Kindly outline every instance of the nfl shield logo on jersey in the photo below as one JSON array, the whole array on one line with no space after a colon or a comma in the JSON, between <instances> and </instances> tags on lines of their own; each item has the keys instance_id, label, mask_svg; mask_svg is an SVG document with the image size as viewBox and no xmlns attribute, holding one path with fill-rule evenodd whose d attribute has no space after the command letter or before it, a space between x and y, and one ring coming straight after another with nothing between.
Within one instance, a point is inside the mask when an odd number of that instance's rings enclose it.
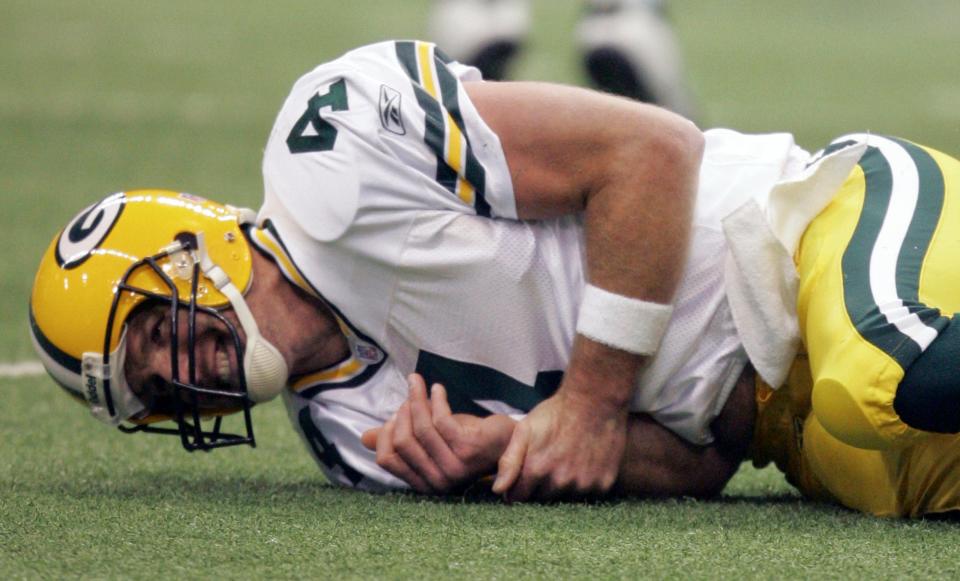
<instances>
[{"instance_id":1,"label":"nfl shield logo on jersey","mask_svg":"<svg viewBox=\"0 0 960 581\"><path fill-rule=\"evenodd\" d=\"M362 361L369 364L375 364L381 361L383 357L382 352L375 346L364 343L360 343L358 342L356 346L356 356Z\"/></svg>"}]
</instances>

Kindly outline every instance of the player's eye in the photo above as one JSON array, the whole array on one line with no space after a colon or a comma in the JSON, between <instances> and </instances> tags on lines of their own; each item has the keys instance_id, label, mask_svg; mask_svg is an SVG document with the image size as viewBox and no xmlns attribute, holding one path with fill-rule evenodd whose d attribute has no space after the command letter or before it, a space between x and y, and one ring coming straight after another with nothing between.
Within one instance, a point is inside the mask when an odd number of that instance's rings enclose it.
<instances>
[{"instance_id":1,"label":"player's eye","mask_svg":"<svg viewBox=\"0 0 960 581\"><path fill-rule=\"evenodd\" d=\"M165 320L165 316L157 316L151 327L150 334L150 341L155 344L161 344L163 340L163 324Z\"/></svg>"}]
</instances>

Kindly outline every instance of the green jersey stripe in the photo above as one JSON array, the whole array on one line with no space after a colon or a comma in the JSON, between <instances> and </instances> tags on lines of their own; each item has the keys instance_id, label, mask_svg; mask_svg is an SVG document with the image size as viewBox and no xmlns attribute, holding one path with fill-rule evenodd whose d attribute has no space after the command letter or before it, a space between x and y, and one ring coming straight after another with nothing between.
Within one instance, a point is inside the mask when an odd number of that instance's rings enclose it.
<instances>
[{"instance_id":1,"label":"green jersey stripe","mask_svg":"<svg viewBox=\"0 0 960 581\"><path fill-rule=\"evenodd\" d=\"M439 104L421 86L415 43L411 41L398 41L395 46L398 59L411 80L418 103L425 114L425 142L434 153L437 159L436 181L449 191L455 194L457 182L457 173L446 163L444 154L445 136L445 127Z\"/></svg>"},{"instance_id":2,"label":"green jersey stripe","mask_svg":"<svg viewBox=\"0 0 960 581\"><path fill-rule=\"evenodd\" d=\"M463 135L466 145L464 177L474 187L475 193L474 207L479 215L490 217L490 207L485 198L485 170L474 154L464 120L460 111L457 81L447 68L442 58L438 54L435 58L441 96L444 106Z\"/></svg>"},{"instance_id":3,"label":"green jersey stripe","mask_svg":"<svg viewBox=\"0 0 960 581\"><path fill-rule=\"evenodd\" d=\"M871 256L892 196L893 178L890 164L877 147L870 146L859 162L864 174L865 184L863 207L855 230L842 259L842 270L844 277L844 296L848 315L860 334L870 342L905 366L898 354L912 361L920 352L919 347L887 320L874 300L870 284L870 268Z\"/></svg>"},{"instance_id":4,"label":"green jersey stripe","mask_svg":"<svg viewBox=\"0 0 960 581\"><path fill-rule=\"evenodd\" d=\"M425 114L425 142L437 158L436 181L452 193L456 194L457 174L445 161L445 127L441 109L438 103L421 85L416 49L416 43L412 41L397 41L396 46L396 51L399 61L411 80L418 103Z\"/></svg>"},{"instance_id":5,"label":"green jersey stripe","mask_svg":"<svg viewBox=\"0 0 960 581\"><path fill-rule=\"evenodd\" d=\"M419 71L417 65L415 43L411 41L399 41L395 43L395 49L399 62L415 85L420 85Z\"/></svg>"},{"instance_id":6,"label":"green jersey stripe","mask_svg":"<svg viewBox=\"0 0 960 581\"><path fill-rule=\"evenodd\" d=\"M882 317L871 293L869 273L870 257L888 205L892 187L892 174L888 163L877 148L869 147L859 162L864 174L865 186L863 205L855 230L844 252L841 264L844 282L844 300L849 319L862 334L867 329L876 327L878 317ZM876 345L889 353L891 349Z\"/></svg>"},{"instance_id":7,"label":"green jersey stripe","mask_svg":"<svg viewBox=\"0 0 960 581\"><path fill-rule=\"evenodd\" d=\"M939 217L943 195L942 186L929 191L931 181L940 171L932 172L927 160L914 149L905 148L917 169L920 180L916 204L908 226L905 238L898 251L895 276L897 297L902 305L877 305L871 281L871 260L878 247L878 240L894 194L894 171L889 160L878 147L870 146L859 162L864 175L865 187L863 206L857 225L842 258L841 266L844 278L844 298L848 316L862 337L893 358L905 369L919 356L924 347L889 320L888 315L902 318L904 308L915 315L920 323L938 332L946 326L947 320L941 316L938 310L927 307L919 302L919 278L923 262ZM895 141L896 145L903 146L903 142Z\"/></svg>"},{"instance_id":8,"label":"green jersey stripe","mask_svg":"<svg viewBox=\"0 0 960 581\"><path fill-rule=\"evenodd\" d=\"M534 385L528 385L493 368L478 364L451 359L422 349L418 355L415 371L423 376L428 386L438 382L446 386L449 403L454 413L467 413L483 417L489 416L491 412L476 402L485 400L502 402L519 411L528 412L541 402L554 394L562 381L564 371L558 370L541 371L536 376Z\"/></svg>"},{"instance_id":9,"label":"green jersey stripe","mask_svg":"<svg viewBox=\"0 0 960 581\"><path fill-rule=\"evenodd\" d=\"M413 85L418 102L425 113L426 128L425 133L425 142L435 154L437 159L437 166L435 178L443 187L455 195L458 176L456 171L450 167L445 158L445 126L441 109L437 101L418 85Z\"/></svg>"},{"instance_id":10,"label":"green jersey stripe","mask_svg":"<svg viewBox=\"0 0 960 581\"><path fill-rule=\"evenodd\" d=\"M897 262L897 293L911 310L921 310L925 307L919 301L919 281L924 259L941 215L944 201L944 185L943 176L934 159L923 149L907 141L896 139L892 139L907 151L917 168L919 193L915 212L912 219Z\"/></svg>"},{"instance_id":11,"label":"green jersey stripe","mask_svg":"<svg viewBox=\"0 0 960 581\"><path fill-rule=\"evenodd\" d=\"M340 468L347 479L355 486L364 478L363 474L346 462L336 445L327 439L320 428L312 418L310 406L304 406L298 414L298 422L307 443L318 460L324 464L328 469Z\"/></svg>"}]
</instances>

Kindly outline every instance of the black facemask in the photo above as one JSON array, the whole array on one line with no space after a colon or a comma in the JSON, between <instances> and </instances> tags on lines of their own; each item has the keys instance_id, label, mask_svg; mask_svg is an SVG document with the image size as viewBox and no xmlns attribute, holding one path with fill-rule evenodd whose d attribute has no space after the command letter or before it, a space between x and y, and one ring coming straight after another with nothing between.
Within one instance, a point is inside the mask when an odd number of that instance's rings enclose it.
<instances>
[{"instance_id":1,"label":"black facemask","mask_svg":"<svg viewBox=\"0 0 960 581\"><path fill-rule=\"evenodd\" d=\"M200 450L209 451L215 448L247 444L255 448L256 443L253 431L250 410L254 404L247 395L246 380L242 363L242 346L236 327L215 309L197 304L197 288L200 275L199 263L193 265L189 300L181 303L176 283L158 266L158 261L168 257L170 250L136 261L125 273L118 284L110 310L104 342L104 365L109 363L109 345L116 319L116 313L123 291L145 296L151 303L158 302L169 306L172 392L172 419L176 424L175 428L155 427L151 425L118 426L123 433L144 432L158 434L179 435L184 448L188 451ZM232 355L235 360L239 378L239 392L198 386L196 375L196 359L195 332L198 313L213 317L227 329L232 339ZM204 418L200 402L206 397L217 397L236 402L236 410L243 413L245 435L226 433L221 430L222 415ZM170 295L160 294L128 284L128 279L141 268L149 268L163 281ZM180 378L179 353L180 341L178 319L182 308L188 317L187 334L188 379L184 381ZM182 250L188 252L197 246L192 236L184 236L180 241L184 246ZM110 414L115 412L108 383L104 388ZM156 411L148 408L148 413Z\"/></svg>"}]
</instances>

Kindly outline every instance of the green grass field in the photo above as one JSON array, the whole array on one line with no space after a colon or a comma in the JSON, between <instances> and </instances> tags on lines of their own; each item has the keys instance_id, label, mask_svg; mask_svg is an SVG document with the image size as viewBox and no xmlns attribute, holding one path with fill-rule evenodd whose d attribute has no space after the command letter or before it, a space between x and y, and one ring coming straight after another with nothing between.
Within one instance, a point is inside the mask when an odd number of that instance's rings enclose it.
<instances>
[{"instance_id":1,"label":"green grass field","mask_svg":"<svg viewBox=\"0 0 960 581\"><path fill-rule=\"evenodd\" d=\"M597 504L507 506L489 498L429 500L409 495L373 496L330 488L297 441L278 403L255 410L259 448L186 455L173 440L123 436L95 423L47 379L36 377L0 378L0 574L1 578L433 578L594 577L605 578L958 577L960 526L945 522L880 520L827 506L802 503L775 471L744 467L719 501L631 501ZM368 40L423 36L426 1L276 2L0 0L0 229L5 253L0 261L0 364L33 359L25 322L33 269L55 231L81 206L112 192L135 187L167 187L256 206L260 190L260 154L277 109L296 77L318 63ZM952 0L682 1L669 2L685 49L691 83L700 99L703 126L728 126L747 131L791 130L807 148L817 148L835 135L852 130L895 133L960 155L960 4ZM529 49L515 68L517 77L568 82L583 80L569 35L579 9L576 0L537 1Z\"/></svg>"}]
</instances>

